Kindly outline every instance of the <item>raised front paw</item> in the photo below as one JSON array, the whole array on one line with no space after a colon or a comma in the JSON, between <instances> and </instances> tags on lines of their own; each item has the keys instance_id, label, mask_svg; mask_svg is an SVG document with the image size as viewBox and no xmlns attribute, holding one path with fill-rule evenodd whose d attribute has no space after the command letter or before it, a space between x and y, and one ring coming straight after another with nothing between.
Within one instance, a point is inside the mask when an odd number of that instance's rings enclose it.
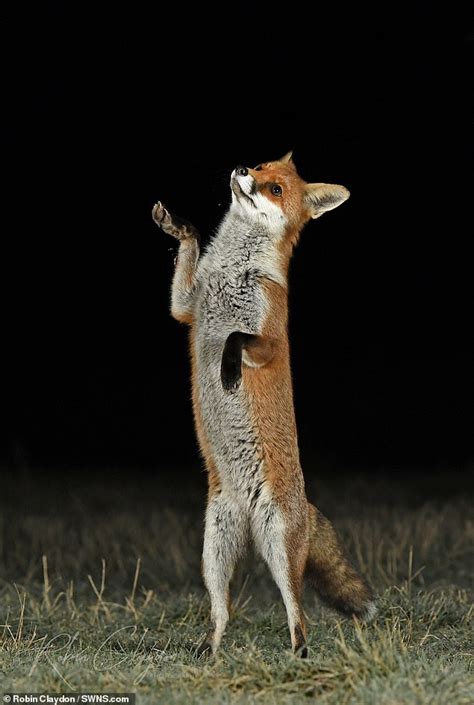
<instances>
[{"instance_id":1,"label":"raised front paw","mask_svg":"<svg viewBox=\"0 0 474 705\"><path fill-rule=\"evenodd\" d=\"M172 213L165 208L161 202L157 202L152 211L152 216L155 223L165 232L180 241L187 240L195 240L199 243L199 234L195 227L190 223L182 218Z\"/></svg>"},{"instance_id":2,"label":"raised front paw","mask_svg":"<svg viewBox=\"0 0 474 705\"><path fill-rule=\"evenodd\" d=\"M154 206L152 212L152 217L155 223L166 231L167 226L171 225L172 221L171 216L169 212L159 200Z\"/></svg>"}]
</instances>

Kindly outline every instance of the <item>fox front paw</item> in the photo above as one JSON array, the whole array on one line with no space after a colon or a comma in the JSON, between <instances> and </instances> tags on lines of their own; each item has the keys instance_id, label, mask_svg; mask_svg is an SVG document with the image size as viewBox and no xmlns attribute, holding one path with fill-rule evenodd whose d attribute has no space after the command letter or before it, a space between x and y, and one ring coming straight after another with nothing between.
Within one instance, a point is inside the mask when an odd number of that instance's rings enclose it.
<instances>
[{"instance_id":1,"label":"fox front paw","mask_svg":"<svg viewBox=\"0 0 474 705\"><path fill-rule=\"evenodd\" d=\"M166 231L167 226L171 225L172 221L171 216L169 212L159 200L154 206L152 210L152 217L155 223L160 227Z\"/></svg>"},{"instance_id":2,"label":"fox front paw","mask_svg":"<svg viewBox=\"0 0 474 705\"><path fill-rule=\"evenodd\" d=\"M233 394L237 392L241 384L241 375L235 376L231 375L227 376L224 372L221 377L221 379L224 391L229 394Z\"/></svg>"},{"instance_id":3,"label":"fox front paw","mask_svg":"<svg viewBox=\"0 0 474 705\"><path fill-rule=\"evenodd\" d=\"M199 242L199 233L193 225L187 221L173 214L159 201L153 206L152 217L155 223L166 233L180 241L187 240L194 240Z\"/></svg>"}]
</instances>

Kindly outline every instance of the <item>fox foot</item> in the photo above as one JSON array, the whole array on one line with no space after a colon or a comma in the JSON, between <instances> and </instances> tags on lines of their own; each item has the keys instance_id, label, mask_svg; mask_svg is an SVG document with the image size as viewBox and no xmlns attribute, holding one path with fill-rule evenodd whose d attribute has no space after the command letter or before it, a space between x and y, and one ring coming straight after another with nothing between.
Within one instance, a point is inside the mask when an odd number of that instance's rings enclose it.
<instances>
[{"instance_id":1,"label":"fox foot","mask_svg":"<svg viewBox=\"0 0 474 705\"><path fill-rule=\"evenodd\" d=\"M308 648L302 628L298 624L295 628L295 641L293 650L296 656L305 659L308 657Z\"/></svg>"},{"instance_id":2,"label":"fox foot","mask_svg":"<svg viewBox=\"0 0 474 705\"><path fill-rule=\"evenodd\" d=\"M205 637L202 641L197 648L194 655L198 658L208 658L213 654L212 647L211 643L213 634L211 630Z\"/></svg>"}]
</instances>

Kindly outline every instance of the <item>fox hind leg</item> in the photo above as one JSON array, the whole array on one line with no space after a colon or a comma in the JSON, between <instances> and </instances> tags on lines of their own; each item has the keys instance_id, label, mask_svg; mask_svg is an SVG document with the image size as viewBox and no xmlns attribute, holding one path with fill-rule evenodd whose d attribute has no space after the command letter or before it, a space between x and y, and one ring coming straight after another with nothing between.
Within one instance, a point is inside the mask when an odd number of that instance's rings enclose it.
<instances>
[{"instance_id":1,"label":"fox hind leg","mask_svg":"<svg viewBox=\"0 0 474 705\"><path fill-rule=\"evenodd\" d=\"M300 526L288 527L284 515L277 506L272 503L265 506L253 519L252 527L257 547L268 565L274 579L280 590L286 608L293 652L306 659L308 653L306 642L306 627L301 605L301 600L304 571L308 552L307 523L303 520Z\"/></svg>"},{"instance_id":2,"label":"fox hind leg","mask_svg":"<svg viewBox=\"0 0 474 705\"><path fill-rule=\"evenodd\" d=\"M248 518L241 506L236 503L234 498L226 496L222 491L211 497L207 506L202 566L204 579L211 601L211 628L203 641L198 648L197 654L201 655L205 653L215 652L218 648L226 627L229 617L229 587L236 563L246 547L248 536Z\"/></svg>"}]
</instances>

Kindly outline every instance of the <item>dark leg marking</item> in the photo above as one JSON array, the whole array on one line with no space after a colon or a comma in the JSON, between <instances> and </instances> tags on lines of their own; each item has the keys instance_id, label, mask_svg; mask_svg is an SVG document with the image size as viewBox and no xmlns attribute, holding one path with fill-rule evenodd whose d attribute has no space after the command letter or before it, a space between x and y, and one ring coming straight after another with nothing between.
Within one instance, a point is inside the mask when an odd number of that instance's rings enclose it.
<instances>
[{"instance_id":1,"label":"dark leg marking","mask_svg":"<svg viewBox=\"0 0 474 705\"><path fill-rule=\"evenodd\" d=\"M224 390L231 393L235 392L240 385L242 376L242 347L254 336L236 331L228 336L224 348L221 364L221 379Z\"/></svg>"},{"instance_id":2,"label":"dark leg marking","mask_svg":"<svg viewBox=\"0 0 474 705\"><path fill-rule=\"evenodd\" d=\"M212 648L211 643L213 634L213 630L208 632L203 640L197 648L195 654L197 658L209 658L212 654Z\"/></svg>"},{"instance_id":3,"label":"dark leg marking","mask_svg":"<svg viewBox=\"0 0 474 705\"><path fill-rule=\"evenodd\" d=\"M303 632L300 625L295 625L295 647L294 652L302 658L308 658L308 649Z\"/></svg>"}]
</instances>

